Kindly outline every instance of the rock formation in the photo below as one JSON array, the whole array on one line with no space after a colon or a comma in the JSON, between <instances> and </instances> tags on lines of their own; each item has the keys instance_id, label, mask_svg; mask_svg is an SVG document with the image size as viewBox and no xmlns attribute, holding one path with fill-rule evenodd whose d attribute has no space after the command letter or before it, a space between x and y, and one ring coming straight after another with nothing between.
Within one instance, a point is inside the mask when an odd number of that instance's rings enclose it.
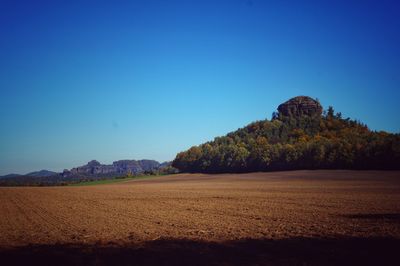
<instances>
[{"instance_id":1,"label":"rock formation","mask_svg":"<svg viewBox=\"0 0 400 266\"><path fill-rule=\"evenodd\" d=\"M100 164L97 160L92 160L83 166L77 167L70 170L64 170L62 174L64 176L72 176L76 175L91 176L117 176L129 174L139 174L147 171L151 171L156 170L160 167L160 163L156 161L152 160L121 160L113 162L113 164L109 165Z\"/></svg>"},{"instance_id":2,"label":"rock formation","mask_svg":"<svg viewBox=\"0 0 400 266\"><path fill-rule=\"evenodd\" d=\"M285 116L299 116L306 115L308 116L321 115L323 109L321 105L318 101L311 98L312 97L304 96L297 96L279 105L278 108L279 113Z\"/></svg>"}]
</instances>

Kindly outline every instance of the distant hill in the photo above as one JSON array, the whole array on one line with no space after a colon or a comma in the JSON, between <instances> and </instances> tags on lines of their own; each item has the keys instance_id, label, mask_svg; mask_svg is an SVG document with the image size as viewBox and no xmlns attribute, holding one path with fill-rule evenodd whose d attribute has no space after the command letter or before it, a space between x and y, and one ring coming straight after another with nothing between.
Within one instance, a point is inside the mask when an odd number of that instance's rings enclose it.
<instances>
[{"instance_id":1,"label":"distant hill","mask_svg":"<svg viewBox=\"0 0 400 266\"><path fill-rule=\"evenodd\" d=\"M20 176L22 175L16 174L11 173L13 174L9 174L1 176L0 177L1 178L8 178Z\"/></svg>"},{"instance_id":2,"label":"distant hill","mask_svg":"<svg viewBox=\"0 0 400 266\"><path fill-rule=\"evenodd\" d=\"M51 176L59 174L56 172L45 170L39 170L41 171L37 171L26 174L25 176L38 177L46 177Z\"/></svg>"},{"instance_id":3,"label":"distant hill","mask_svg":"<svg viewBox=\"0 0 400 266\"><path fill-rule=\"evenodd\" d=\"M113 162L111 165L102 164L96 160L92 160L85 165L73 168L69 170L65 170L61 173L51 172L53 171L43 170L29 173L25 175L12 174L0 177L0 185L8 185L6 186L15 185L56 185L81 182L81 181L96 180L134 175L161 173L172 173L177 170L171 167L171 162L165 162L161 164L154 160L121 160Z\"/></svg>"},{"instance_id":4,"label":"distant hill","mask_svg":"<svg viewBox=\"0 0 400 266\"><path fill-rule=\"evenodd\" d=\"M271 120L265 120L254 122L222 137L218 137L211 141L198 146L193 146L188 150L178 154L171 165L184 172L204 172L211 173L265 171L299 169L400 169L400 135L381 131L377 132L369 130L367 126L357 121L342 117L342 113L335 113L331 106L325 112L318 101L306 96L297 96L278 106L278 112L274 113Z\"/></svg>"},{"instance_id":5,"label":"distant hill","mask_svg":"<svg viewBox=\"0 0 400 266\"><path fill-rule=\"evenodd\" d=\"M14 173L1 176L0 177L1 178L8 178L25 177L47 177L56 175L59 173L55 172L46 170L41 170L39 171L31 172L27 174L23 175L24 174L14 174Z\"/></svg>"}]
</instances>

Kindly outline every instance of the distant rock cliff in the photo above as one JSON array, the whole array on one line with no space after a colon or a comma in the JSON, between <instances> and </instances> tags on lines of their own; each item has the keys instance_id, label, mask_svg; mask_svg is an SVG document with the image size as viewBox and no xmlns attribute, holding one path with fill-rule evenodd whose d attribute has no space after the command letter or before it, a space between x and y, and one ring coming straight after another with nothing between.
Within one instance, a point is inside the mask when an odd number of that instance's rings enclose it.
<instances>
[{"instance_id":1,"label":"distant rock cliff","mask_svg":"<svg viewBox=\"0 0 400 266\"><path fill-rule=\"evenodd\" d=\"M58 173L45 170L30 173L25 175L13 174L2 176L0 176L0 186L17 186L24 185L28 186L33 185L63 185L71 183L76 183L89 180L99 180L126 176L130 175L153 174L167 174L176 173L177 169L171 167L171 162L160 163L154 160L122 160L116 161L109 165L103 164L95 160L92 160L85 165L73 168L69 170L65 169L62 173Z\"/></svg>"},{"instance_id":2,"label":"distant rock cliff","mask_svg":"<svg viewBox=\"0 0 400 266\"><path fill-rule=\"evenodd\" d=\"M118 176L130 174L139 174L144 172L156 170L160 168L160 163L156 161L152 160L121 160L113 162L113 164L109 165L104 165L94 159L83 166L77 167L70 170L64 170L62 174L64 176L73 176L77 175L90 176L112 176Z\"/></svg>"},{"instance_id":3,"label":"distant rock cliff","mask_svg":"<svg viewBox=\"0 0 400 266\"><path fill-rule=\"evenodd\" d=\"M304 96L297 96L279 105L278 108L279 113L286 116L299 116L306 115L310 116L317 115L321 115L323 109L321 105L318 101L311 98L312 97Z\"/></svg>"}]
</instances>

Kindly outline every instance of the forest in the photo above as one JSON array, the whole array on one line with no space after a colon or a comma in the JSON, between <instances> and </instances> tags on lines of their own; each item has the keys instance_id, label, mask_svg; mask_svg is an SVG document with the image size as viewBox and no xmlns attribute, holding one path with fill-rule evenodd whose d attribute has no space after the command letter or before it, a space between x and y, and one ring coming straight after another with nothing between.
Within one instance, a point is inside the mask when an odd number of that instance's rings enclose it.
<instances>
[{"instance_id":1,"label":"forest","mask_svg":"<svg viewBox=\"0 0 400 266\"><path fill-rule=\"evenodd\" d=\"M303 169L382 169L387 170L400 169L400 135L388 133L383 131L373 131L361 122L347 118L343 118L340 112L335 113L333 107L329 107L326 111L318 113L294 115L281 112L275 112L270 119L254 122L222 137L217 137L212 141L193 147L186 151L178 153L172 165L183 172L219 173L288 170Z\"/></svg>"}]
</instances>

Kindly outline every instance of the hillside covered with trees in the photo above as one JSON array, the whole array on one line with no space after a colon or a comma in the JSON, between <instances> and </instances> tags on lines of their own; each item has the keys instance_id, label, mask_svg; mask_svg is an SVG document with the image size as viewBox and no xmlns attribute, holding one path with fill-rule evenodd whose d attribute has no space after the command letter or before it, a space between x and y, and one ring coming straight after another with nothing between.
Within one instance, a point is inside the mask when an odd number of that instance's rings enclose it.
<instances>
[{"instance_id":1,"label":"hillside covered with trees","mask_svg":"<svg viewBox=\"0 0 400 266\"><path fill-rule=\"evenodd\" d=\"M341 113L336 113L331 106L324 112L318 101L306 96L300 96L291 99L278 107L278 112L274 113L271 120L265 120L254 122L222 137L218 137L211 141L191 148L178 154L173 162L173 166L184 172L201 172L208 173L241 172L305 169L400 169L400 135L383 132L372 131L365 125L358 121L347 118L343 118Z\"/></svg>"}]
</instances>

